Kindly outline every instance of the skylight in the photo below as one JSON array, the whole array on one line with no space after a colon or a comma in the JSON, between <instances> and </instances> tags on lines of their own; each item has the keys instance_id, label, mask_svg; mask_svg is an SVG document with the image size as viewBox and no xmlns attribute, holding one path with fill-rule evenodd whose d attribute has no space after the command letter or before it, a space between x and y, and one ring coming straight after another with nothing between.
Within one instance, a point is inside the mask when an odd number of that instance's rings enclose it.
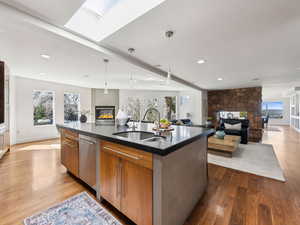
<instances>
[{"instance_id":1,"label":"skylight","mask_svg":"<svg viewBox=\"0 0 300 225\"><path fill-rule=\"evenodd\" d=\"M111 9L122 0L87 0L83 5L82 7L85 9L90 11L96 14L101 17L102 17Z\"/></svg>"},{"instance_id":2,"label":"skylight","mask_svg":"<svg viewBox=\"0 0 300 225\"><path fill-rule=\"evenodd\" d=\"M150 10L161 4L164 0L96 0L86 0L83 4L70 19L64 26L69 29L82 35L87 37L92 40L99 42L144 14Z\"/></svg>"}]
</instances>

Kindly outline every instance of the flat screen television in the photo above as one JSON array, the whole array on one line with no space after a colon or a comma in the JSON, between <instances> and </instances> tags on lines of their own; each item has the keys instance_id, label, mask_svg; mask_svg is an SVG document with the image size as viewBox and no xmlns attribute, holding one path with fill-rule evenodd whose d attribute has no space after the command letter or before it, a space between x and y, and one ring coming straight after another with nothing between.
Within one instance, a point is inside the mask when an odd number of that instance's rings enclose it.
<instances>
[{"instance_id":1,"label":"flat screen television","mask_svg":"<svg viewBox=\"0 0 300 225\"><path fill-rule=\"evenodd\" d=\"M5 77L4 66L4 62L1 62L0 60L0 125L4 123L5 121Z\"/></svg>"}]
</instances>

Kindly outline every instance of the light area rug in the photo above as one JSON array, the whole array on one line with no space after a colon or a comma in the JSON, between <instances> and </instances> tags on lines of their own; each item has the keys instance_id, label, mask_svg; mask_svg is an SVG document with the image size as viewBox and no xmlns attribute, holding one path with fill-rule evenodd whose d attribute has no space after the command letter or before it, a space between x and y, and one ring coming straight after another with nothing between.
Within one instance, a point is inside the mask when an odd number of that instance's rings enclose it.
<instances>
[{"instance_id":1,"label":"light area rug","mask_svg":"<svg viewBox=\"0 0 300 225\"><path fill-rule=\"evenodd\" d=\"M214 164L220 166L237 170L265 177L270 178L281 181L285 181L284 175L277 158L272 145L266 144L254 143L250 143L246 145L240 144L238 150L233 154L232 158L222 156L213 154L208 152L208 163Z\"/></svg>"},{"instance_id":2,"label":"light area rug","mask_svg":"<svg viewBox=\"0 0 300 225\"><path fill-rule=\"evenodd\" d=\"M83 192L70 198L46 210L35 215L29 217L24 220L24 225L123 225L116 219L105 209L96 201L85 192Z\"/></svg>"}]
</instances>

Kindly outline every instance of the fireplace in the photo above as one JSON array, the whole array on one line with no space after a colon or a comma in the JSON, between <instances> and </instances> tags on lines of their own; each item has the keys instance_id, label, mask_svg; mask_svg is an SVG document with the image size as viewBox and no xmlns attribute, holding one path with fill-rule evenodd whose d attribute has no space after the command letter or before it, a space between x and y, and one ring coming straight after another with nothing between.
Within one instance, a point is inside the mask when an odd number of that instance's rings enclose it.
<instances>
[{"instance_id":1,"label":"fireplace","mask_svg":"<svg viewBox=\"0 0 300 225\"><path fill-rule=\"evenodd\" d=\"M115 106L96 106L95 109L95 119L96 123L106 124L106 123L110 124L115 122Z\"/></svg>"}]
</instances>

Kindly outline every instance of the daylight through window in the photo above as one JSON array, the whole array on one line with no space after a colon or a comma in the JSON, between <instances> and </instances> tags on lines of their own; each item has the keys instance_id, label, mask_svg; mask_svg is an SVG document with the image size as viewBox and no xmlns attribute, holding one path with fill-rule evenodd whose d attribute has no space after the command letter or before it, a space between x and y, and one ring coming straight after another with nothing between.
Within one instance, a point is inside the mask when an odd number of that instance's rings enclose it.
<instances>
[{"instance_id":1,"label":"daylight through window","mask_svg":"<svg viewBox=\"0 0 300 225\"><path fill-rule=\"evenodd\" d=\"M80 105L80 95L75 93L65 93L64 96L64 120L65 122L78 121L79 117Z\"/></svg>"},{"instance_id":2,"label":"daylight through window","mask_svg":"<svg viewBox=\"0 0 300 225\"><path fill-rule=\"evenodd\" d=\"M54 93L51 91L33 91L33 95L34 119L34 126L46 125L50 125L54 124L54 112L53 114L54 108Z\"/></svg>"},{"instance_id":3,"label":"daylight through window","mask_svg":"<svg viewBox=\"0 0 300 225\"><path fill-rule=\"evenodd\" d=\"M284 118L283 117L283 102L263 102L262 105L262 112L263 116L269 116L269 118L280 119Z\"/></svg>"}]
</instances>

